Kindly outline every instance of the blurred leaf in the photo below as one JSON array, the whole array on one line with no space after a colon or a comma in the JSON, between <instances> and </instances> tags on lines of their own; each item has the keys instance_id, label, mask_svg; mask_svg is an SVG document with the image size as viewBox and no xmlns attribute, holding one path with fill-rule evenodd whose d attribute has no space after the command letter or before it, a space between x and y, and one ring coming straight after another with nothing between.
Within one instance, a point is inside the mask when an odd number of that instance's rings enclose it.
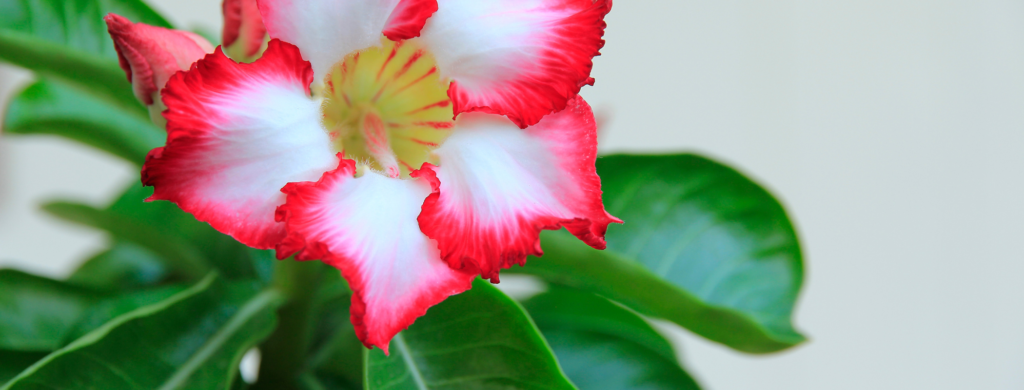
<instances>
[{"instance_id":1,"label":"blurred leaf","mask_svg":"<svg viewBox=\"0 0 1024 390\"><path fill-rule=\"evenodd\" d=\"M66 345L119 316L139 308L160 302L184 290L186 286L170 286L166 287L120 294L103 299L88 308L69 330L62 345Z\"/></svg>"},{"instance_id":2,"label":"blurred leaf","mask_svg":"<svg viewBox=\"0 0 1024 390\"><path fill-rule=\"evenodd\" d=\"M523 303L551 346L567 376L582 390L597 389L662 389L669 390L700 389L696 383L679 364L669 343L639 316L598 296L569 289L554 287L549 291L536 296Z\"/></svg>"},{"instance_id":3,"label":"blurred leaf","mask_svg":"<svg viewBox=\"0 0 1024 390\"><path fill-rule=\"evenodd\" d=\"M89 307L100 299L101 295L90 290L61 282L13 270L0 270L0 339L0 349L36 351L50 351L61 347L63 341L77 320Z\"/></svg>"},{"instance_id":4,"label":"blurred leaf","mask_svg":"<svg viewBox=\"0 0 1024 390\"><path fill-rule=\"evenodd\" d=\"M87 92L61 82L45 79L36 82L24 90L14 98L8 107L3 127L6 134L51 134L71 139L111 153L141 167L149 150L163 145L166 135L151 123L149 118L98 98Z\"/></svg>"},{"instance_id":5,"label":"blurred leaf","mask_svg":"<svg viewBox=\"0 0 1024 390\"><path fill-rule=\"evenodd\" d=\"M197 278L213 267L229 280L258 279L268 282L275 262L271 251L252 250L179 209L176 205L165 201L145 202L153 190L138 183L133 183L122 196L106 209L98 209L90 206L68 202L54 202L43 205L44 210L62 219L107 231L117 239L136 244L163 258L168 267L189 278Z\"/></svg>"},{"instance_id":6,"label":"blurred leaf","mask_svg":"<svg viewBox=\"0 0 1024 390\"><path fill-rule=\"evenodd\" d=\"M116 13L134 21L170 28L168 22L139 0L0 0L0 59L35 71L48 76L62 78L109 97L130 109L145 115L145 109L135 100L124 72L118 66L116 53L102 17L109 13Z\"/></svg>"},{"instance_id":7,"label":"blurred leaf","mask_svg":"<svg viewBox=\"0 0 1024 390\"><path fill-rule=\"evenodd\" d=\"M140 308L115 319L33 365L8 383L3 390L40 389L97 389L108 390L131 389L229 389L237 375L238 365L244 353L270 333L276 324L275 310L284 299L275 291L258 292L253 285L227 285L211 275L192 287L158 303Z\"/></svg>"},{"instance_id":8,"label":"blurred leaf","mask_svg":"<svg viewBox=\"0 0 1024 390\"><path fill-rule=\"evenodd\" d=\"M140 221L106 210L97 209L90 206L66 202L52 202L44 205L43 210L69 221L99 228L108 231L116 238L136 243L153 251L168 261L167 266L189 278L196 278L209 271L209 265L198 249L185 240L179 240L161 233L145 221Z\"/></svg>"},{"instance_id":9,"label":"blurred leaf","mask_svg":"<svg viewBox=\"0 0 1024 390\"><path fill-rule=\"evenodd\" d=\"M565 377L546 343L521 307L487 282L476 279L471 290L452 297L433 307L406 330L395 336L390 345L391 356L386 356L378 348L367 352L366 389L575 389Z\"/></svg>"},{"instance_id":10,"label":"blurred leaf","mask_svg":"<svg viewBox=\"0 0 1024 390\"><path fill-rule=\"evenodd\" d=\"M594 292L622 303L643 314L667 319L705 337L744 352L763 353L786 349L805 340L791 325L791 316L803 277L802 255L795 232L782 206L765 190L733 169L701 157L691 155L641 156L618 155L599 158L597 164L604 192L604 202L610 212L626 222L622 225L611 225L607 234L608 250L594 250L563 232L545 232L542 240L545 256L530 259L526 267L510 270L537 275L549 281Z\"/></svg>"},{"instance_id":11,"label":"blurred leaf","mask_svg":"<svg viewBox=\"0 0 1024 390\"><path fill-rule=\"evenodd\" d=\"M85 261L68 279L68 283L103 290L130 290L153 285L165 279L168 275L168 270L162 259L146 249L130 242L122 241L115 241L111 248Z\"/></svg>"},{"instance_id":12,"label":"blurred leaf","mask_svg":"<svg viewBox=\"0 0 1024 390\"><path fill-rule=\"evenodd\" d=\"M45 357L49 353L47 352L6 350L0 349L0 387L19 373L37 361Z\"/></svg>"}]
</instances>

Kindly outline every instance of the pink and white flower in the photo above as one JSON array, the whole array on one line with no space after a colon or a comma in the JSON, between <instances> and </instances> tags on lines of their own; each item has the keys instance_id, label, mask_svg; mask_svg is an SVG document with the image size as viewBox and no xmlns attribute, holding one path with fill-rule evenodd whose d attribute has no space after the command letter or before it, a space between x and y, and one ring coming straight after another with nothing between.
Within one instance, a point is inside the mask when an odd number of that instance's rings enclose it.
<instances>
[{"instance_id":1,"label":"pink and white flower","mask_svg":"<svg viewBox=\"0 0 1024 390\"><path fill-rule=\"evenodd\" d=\"M603 43L604 18L612 3L605 0L259 0L259 9L271 39L261 58L250 64L235 63L218 50L170 79L163 92L168 133L167 146L152 150L142 171L143 182L155 188L152 200L169 200L223 232L255 248L276 249L279 258L319 259L341 270L355 293L351 313L359 338L367 345L386 349L391 338L446 297L467 290L477 275L497 281L499 269L524 263L527 255L540 255L539 231L564 227L591 246L603 249L606 225L619 221L604 210L596 168L596 126L591 108L576 94L590 79L591 62Z\"/></svg>"}]
</instances>

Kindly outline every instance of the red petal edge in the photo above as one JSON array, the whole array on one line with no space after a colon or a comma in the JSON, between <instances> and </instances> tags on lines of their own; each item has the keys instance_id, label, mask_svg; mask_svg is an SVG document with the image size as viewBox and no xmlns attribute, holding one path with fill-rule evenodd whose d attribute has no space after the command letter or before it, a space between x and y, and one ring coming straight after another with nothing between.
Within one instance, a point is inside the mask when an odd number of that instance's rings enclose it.
<instances>
[{"instance_id":1,"label":"red petal edge","mask_svg":"<svg viewBox=\"0 0 1024 390\"><path fill-rule=\"evenodd\" d=\"M505 116L524 129L537 123L546 115L564 110L570 99L576 96L584 85L593 85L595 81L590 75L593 65L593 57L598 56L605 43L603 36L606 25L604 18L611 10L613 0L554 0L559 4L552 7L579 10L555 28L557 33L551 34L548 46L538 54L539 62L527 70L517 79L507 81L510 85L499 91L488 91L476 94L486 97L475 96L473 91L464 90L456 80L451 82L448 93L453 105L455 117L464 112L481 112Z\"/></svg>"},{"instance_id":2,"label":"red petal edge","mask_svg":"<svg viewBox=\"0 0 1024 390\"><path fill-rule=\"evenodd\" d=\"M367 303L364 298L368 284L355 261L331 250L330 244L315 238L317 227L325 223L323 214L318 212L323 203L321 194L329 192L335 187L355 179L356 162L345 158L339 153L340 162L337 169L327 172L316 182L290 183L280 190L287 195L287 202L277 209L276 220L285 223L289 234L276 246L278 259L284 259L294 254L296 260L305 261L318 259L340 270L353 292L350 316L357 336L367 348L378 347L387 355L390 340L399 332L407 328L418 318L426 314L427 310L450 296L471 289L474 274L451 270L441 264L442 268L452 273L450 278L437 286L426 287L427 293L418 296L408 305L412 309L404 311L390 311L382 314L387 318L369 319Z\"/></svg>"},{"instance_id":3,"label":"red petal edge","mask_svg":"<svg viewBox=\"0 0 1024 390\"><path fill-rule=\"evenodd\" d=\"M539 235L541 230L557 230L564 227L575 236L595 249L605 249L606 242L604 237L609 223L623 223L606 212L601 197L601 183L595 167L597 151L596 125L591 107L579 96L569 101L566 109L525 130L530 136L542 139L556 159L558 167L551 167L565 173L566 187L575 188L575 197L563 192L561 202L575 218L560 218L548 215L531 215L527 212L516 215L513 226L502 226L498 229L490 229L446 212L441 200L442 184L437 176L438 167L428 163L420 170L413 172L412 176L428 180L432 187L432 192L424 202L422 212L418 219L422 232L437 241L442 257L452 268L480 274L494 283L499 283L499 270L509 268L514 264L524 266L528 255L539 256L543 255Z\"/></svg>"},{"instance_id":4,"label":"red petal edge","mask_svg":"<svg viewBox=\"0 0 1024 390\"><path fill-rule=\"evenodd\" d=\"M270 41L265 55L251 64L239 64L229 59L219 47L211 54L193 64L189 71L175 73L162 91L162 100L168 108L163 114L167 121L168 136L166 146L155 148L149 152L141 171L142 185L154 187L154 194L145 201L167 200L172 202L201 221L208 223L217 230L249 246L260 249L272 249L285 235L284 225L272 221L256 224L248 223L243 216L235 215L229 211L219 210L216 204L192 195L193 187L180 183L181 172L188 172L194 156L209 152L207 139L212 131L207 104L195 91L220 91L229 90L246 81L245 75L264 73L293 73L284 77L292 77L303 85L307 94L314 75L309 63L303 60L296 46L275 39Z\"/></svg>"}]
</instances>

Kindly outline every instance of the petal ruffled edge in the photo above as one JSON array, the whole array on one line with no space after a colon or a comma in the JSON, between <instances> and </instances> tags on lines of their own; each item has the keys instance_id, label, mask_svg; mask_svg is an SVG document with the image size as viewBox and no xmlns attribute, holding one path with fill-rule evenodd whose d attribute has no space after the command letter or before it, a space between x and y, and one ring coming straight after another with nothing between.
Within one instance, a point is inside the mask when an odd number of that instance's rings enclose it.
<instances>
[{"instance_id":1,"label":"petal ruffled edge","mask_svg":"<svg viewBox=\"0 0 1024 390\"><path fill-rule=\"evenodd\" d=\"M466 122L457 124L452 137L436 151L440 158L440 166L427 164L413 175L430 181L433 190L425 201L419 219L421 231L437 241L442 257L451 267L477 273L497 283L499 271L514 264L524 265L528 255L542 256L539 234L541 230L556 230L563 226L582 241L597 249L605 249L604 237L608 224L623 222L604 211L600 181L596 171L596 126L591 109L582 98L575 97L564 111L547 117L535 126L520 131L513 126L477 125L481 130L459 130Z\"/></svg>"},{"instance_id":2,"label":"petal ruffled edge","mask_svg":"<svg viewBox=\"0 0 1024 390\"><path fill-rule=\"evenodd\" d=\"M276 218L287 226L288 235L277 247L277 258L285 258L294 254L297 260L320 260L340 270L354 292L350 314L357 336L368 347L377 346L387 353L390 340L441 301L470 288L475 275L452 269L440 258L435 244L420 232L416 218L423 200L431 190L423 181L393 179L369 172L355 179L356 163L339 155L338 169L326 173L316 182L290 183L281 190L287 195L287 202L278 208Z\"/></svg>"},{"instance_id":3,"label":"petal ruffled edge","mask_svg":"<svg viewBox=\"0 0 1024 390\"><path fill-rule=\"evenodd\" d=\"M320 127L319 105L308 97L312 73L308 62L302 60L295 46L272 39L264 56L252 64L239 64L226 57L220 48L192 66L191 71L175 74L163 91L168 134L166 146L153 149L148 155L141 172L142 184L154 187L154 193L147 201L168 200L220 231L247 245L262 249L273 248L285 235L284 226L274 221L275 208L285 200L279 189L289 182L314 179L334 165L334 156L328 136Z\"/></svg>"},{"instance_id":4,"label":"petal ruffled edge","mask_svg":"<svg viewBox=\"0 0 1024 390\"><path fill-rule=\"evenodd\" d=\"M584 85L593 85L594 80L590 75L595 57L604 44L603 35L606 24L603 19L611 10L612 0L497 0L482 2L475 0L439 0L440 8L424 27L422 37L437 59L443 76L452 78L449 93L456 116L465 112L481 112L506 116L521 128L536 124L543 116L563 110Z\"/></svg>"}]
</instances>

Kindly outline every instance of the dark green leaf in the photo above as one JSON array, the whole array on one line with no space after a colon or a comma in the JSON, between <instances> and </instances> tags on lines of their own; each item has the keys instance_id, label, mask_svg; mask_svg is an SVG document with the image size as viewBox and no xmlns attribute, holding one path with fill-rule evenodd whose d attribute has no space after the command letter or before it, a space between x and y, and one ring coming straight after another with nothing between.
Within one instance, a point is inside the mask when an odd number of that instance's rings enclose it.
<instances>
[{"instance_id":1,"label":"dark green leaf","mask_svg":"<svg viewBox=\"0 0 1024 390\"><path fill-rule=\"evenodd\" d=\"M144 114L144 109L136 102L123 71L119 68L115 51L103 18L107 13L116 13L134 21L159 26L170 27L165 20L139 0L0 0L0 59L52 77L58 77L78 84L109 97L128 108Z\"/></svg>"},{"instance_id":2,"label":"dark green leaf","mask_svg":"<svg viewBox=\"0 0 1024 390\"><path fill-rule=\"evenodd\" d=\"M68 279L69 283L101 290L131 290L156 284L168 277L168 269L161 258L145 248L129 242L121 241L116 241L111 248L85 261Z\"/></svg>"},{"instance_id":3,"label":"dark green leaf","mask_svg":"<svg viewBox=\"0 0 1024 390\"><path fill-rule=\"evenodd\" d=\"M800 343L805 339L791 325L791 316L803 277L801 250L793 228L782 206L767 191L731 168L695 155L647 156L618 155L599 158L597 164L604 192L604 202L610 213L624 220L626 224L610 226L607 234L608 250L594 250L561 232L545 232L542 240L545 256L531 259L527 266L512 271L535 274L550 281L592 291L622 303L646 315L668 319L705 337L741 351L759 353L778 351Z\"/></svg>"},{"instance_id":4,"label":"dark green leaf","mask_svg":"<svg viewBox=\"0 0 1024 390\"><path fill-rule=\"evenodd\" d=\"M282 296L274 291L260 292L250 285L227 285L210 275L196 285L161 302L140 308L117 318L48 356L23 372L6 385L3 390L40 389L150 390L155 389L230 389L237 374L238 363L245 352L270 333L276 323L275 310L282 301Z\"/></svg>"},{"instance_id":5,"label":"dark green leaf","mask_svg":"<svg viewBox=\"0 0 1024 390\"><path fill-rule=\"evenodd\" d=\"M116 104L111 104L84 91L61 82L43 79L33 84L14 98L9 106L3 123L5 134L51 134L71 139L111 153L141 166L150 150L163 145L166 134L151 123L148 118Z\"/></svg>"},{"instance_id":6,"label":"dark green leaf","mask_svg":"<svg viewBox=\"0 0 1024 390\"><path fill-rule=\"evenodd\" d=\"M0 345L0 349L39 351L50 351L61 347L63 341L77 320L89 307L100 299L102 296L90 290L61 282L12 270L0 270Z\"/></svg>"},{"instance_id":7,"label":"dark green leaf","mask_svg":"<svg viewBox=\"0 0 1024 390\"><path fill-rule=\"evenodd\" d=\"M398 334L390 343L390 357L375 349L367 353L366 389L573 389L572 384L566 379L550 350L532 322L519 305L486 282L477 278L471 290L450 298L431 309L406 330Z\"/></svg>"},{"instance_id":8,"label":"dark green leaf","mask_svg":"<svg viewBox=\"0 0 1024 390\"><path fill-rule=\"evenodd\" d=\"M551 346L566 374L581 390L598 389L659 389L672 390L699 389L698 385L680 366L669 343L639 316L622 307L595 295L565 288L553 287L550 291L536 296L523 303Z\"/></svg>"},{"instance_id":9,"label":"dark green leaf","mask_svg":"<svg viewBox=\"0 0 1024 390\"><path fill-rule=\"evenodd\" d=\"M46 356L49 352L25 351L6 350L0 349L0 387L22 371Z\"/></svg>"}]
</instances>

